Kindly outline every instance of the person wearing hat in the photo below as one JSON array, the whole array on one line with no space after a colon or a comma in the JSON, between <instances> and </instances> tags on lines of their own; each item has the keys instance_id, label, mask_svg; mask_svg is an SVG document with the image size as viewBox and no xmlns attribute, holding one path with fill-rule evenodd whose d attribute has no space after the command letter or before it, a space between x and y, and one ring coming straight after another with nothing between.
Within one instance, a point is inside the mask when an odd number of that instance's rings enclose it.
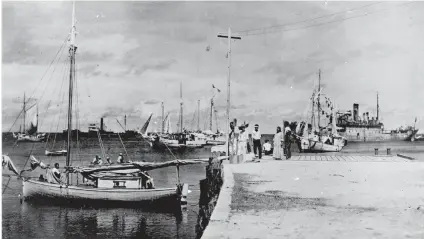
<instances>
[{"instance_id":1,"label":"person wearing hat","mask_svg":"<svg viewBox=\"0 0 424 239\"><path fill-rule=\"evenodd\" d=\"M101 165L102 163L101 157L97 155L96 155L92 162L92 164L97 165Z\"/></svg>"},{"instance_id":2,"label":"person wearing hat","mask_svg":"<svg viewBox=\"0 0 424 239\"><path fill-rule=\"evenodd\" d=\"M256 123L253 132L252 130L253 146L255 156L256 156L258 152L259 158L260 160L262 156L262 154L261 134L259 130L259 125L257 124Z\"/></svg>"},{"instance_id":3,"label":"person wearing hat","mask_svg":"<svg viewBox=\"0 0 424 239\"><path fill-rule=\"evenodd\" d=\"M117 160L117 163L120 164L124 163L124 158L122 153L120 153Z\"/></svg>"},{"instance_id":4,"label":"person wearing hat","mask_svg":"<svg viewBox=\"0 0 424 239\"><path fill-rule=\"evenodd\" d=\"M243 155L247 154L247 147L248 135L245 129L247 127L244 125L242 125L238 127L240 131L238 138L238 142L237 155Z\"/></svg>"}]
</instances>

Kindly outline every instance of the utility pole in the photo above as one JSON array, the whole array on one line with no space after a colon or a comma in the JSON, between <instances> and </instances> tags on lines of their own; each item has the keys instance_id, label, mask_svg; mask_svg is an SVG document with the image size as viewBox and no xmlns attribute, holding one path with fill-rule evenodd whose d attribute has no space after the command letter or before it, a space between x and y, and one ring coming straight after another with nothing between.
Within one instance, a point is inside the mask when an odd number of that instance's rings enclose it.
<instances>
[{"instance_id":1,"label":"utility pole","mask_svg":"<svg viewBox=\"0 0 424 239\"><path fill-rule=\"evenodd\" d=\"M229 156L229 135L230 131L229 127L230 117L230 105L231 107L230 100L230 90L231 82L230 78L231 60L231 40L234 39L241 40L241 37L237 36L231 36L231 27L229 27L228 30L228 34L226 35L222 34L218 34L217 38L227 38L228 40L228 51L227 55L228 61L228 70L227 89L227 119L226 126L228 143L227 146L227 156Z\"/></svg>"}]
</instances>

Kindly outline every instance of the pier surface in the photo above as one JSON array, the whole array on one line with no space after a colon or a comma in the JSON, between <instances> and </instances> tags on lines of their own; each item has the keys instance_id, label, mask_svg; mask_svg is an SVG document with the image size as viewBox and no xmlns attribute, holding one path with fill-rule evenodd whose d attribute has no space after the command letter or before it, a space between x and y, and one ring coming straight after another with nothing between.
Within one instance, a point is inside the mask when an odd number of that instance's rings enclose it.
<instances>
[{"instance_id":1,"label":"pier surface","mask_svg":"<svg viewBox=\"0 0 424 239\"><path fill-rule=\"evenodd\" d=\"M267 158L258 163L224 164L224 182L217 204L202 238L314 238L318 239L341 238L424 238L424 163L411 161L407 159L395 156L302 156L293 156L291 160L278 161Z\"/></svg>"}]
</instances>

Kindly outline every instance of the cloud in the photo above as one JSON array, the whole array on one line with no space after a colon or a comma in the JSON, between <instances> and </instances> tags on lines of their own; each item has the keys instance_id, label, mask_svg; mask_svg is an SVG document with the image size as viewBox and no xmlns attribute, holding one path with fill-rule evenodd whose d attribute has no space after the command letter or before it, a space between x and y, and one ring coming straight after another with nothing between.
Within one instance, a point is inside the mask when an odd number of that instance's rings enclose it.
<instances>
[{"instance_id":1,"label":"cloud","mask_svg":"<svg viewBox=\"0 0 424 239\"><path fill-rule=\"evenodd\" d=\"M160 102L161 101L157 100L153 99L155 100L148 100L143 103L147 105L152 105L160 103Z\"/></svg>"}]
</instances>

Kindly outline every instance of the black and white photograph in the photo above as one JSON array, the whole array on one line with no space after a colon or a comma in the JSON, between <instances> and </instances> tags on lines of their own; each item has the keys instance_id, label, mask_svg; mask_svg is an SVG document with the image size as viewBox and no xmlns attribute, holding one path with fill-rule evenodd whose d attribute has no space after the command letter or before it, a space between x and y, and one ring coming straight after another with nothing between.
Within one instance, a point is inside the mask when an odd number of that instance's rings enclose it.
<instances>
[{"instance_id":1,"label":"black and white photograph","mask_svg":"<svg viewBox=\"0 0 424 239\"><path fill-rule=\"evenodd\" d=\"M195 239L246 238L364 239L403 238L424 239L424 1L100 1L7 1L2 1L1 74L2 239L24 238L191 238Z\"/></svg>"}]
</instances>

